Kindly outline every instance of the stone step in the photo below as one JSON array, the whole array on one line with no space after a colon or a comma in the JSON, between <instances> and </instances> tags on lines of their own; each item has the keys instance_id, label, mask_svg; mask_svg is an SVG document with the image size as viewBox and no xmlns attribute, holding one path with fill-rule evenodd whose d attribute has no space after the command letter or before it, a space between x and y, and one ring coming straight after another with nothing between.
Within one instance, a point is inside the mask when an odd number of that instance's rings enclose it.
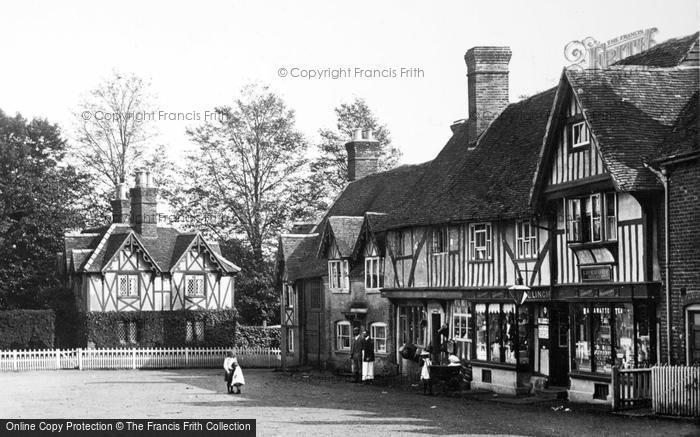
<instances>
[{"instance_id":1,"label":"stone step","mask_svg":"<svg viewBox=\"0 0 700 437\"><path fill-rule=\"evenodd\" d=\"M548 399L567 399L568 395L567 392L567 388L563 387L557 387L551 386L547 388L535 388L534 392L536 396Z\"/></svg>"}]
</instances>

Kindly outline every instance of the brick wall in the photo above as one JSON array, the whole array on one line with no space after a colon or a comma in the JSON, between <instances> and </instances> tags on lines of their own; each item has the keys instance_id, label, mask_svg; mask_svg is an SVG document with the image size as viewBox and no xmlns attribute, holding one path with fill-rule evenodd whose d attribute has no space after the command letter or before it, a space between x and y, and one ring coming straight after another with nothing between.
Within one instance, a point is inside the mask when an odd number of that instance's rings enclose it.
<instances>
[{"instance_id":1,"label":"brick wall","mask_svg":"<svg viewBox=\"0 0 700 437\"><path fill-rule=\"evenodd\" d=\"M686 331L685 309L687 305L700 302L700 160L696 160L677 164L669 168L669 182L670 262L672 327L671 352L673 362L677 364L685 363L686 359L685 341ZM662 363L666 360L666 319L665 290L664 288L658 308L662 357ZM659 245L662 278L665 282L665 266L666 258L663 235L665 229L662 212L661 219Z\"/></svg>"}]
</instances>

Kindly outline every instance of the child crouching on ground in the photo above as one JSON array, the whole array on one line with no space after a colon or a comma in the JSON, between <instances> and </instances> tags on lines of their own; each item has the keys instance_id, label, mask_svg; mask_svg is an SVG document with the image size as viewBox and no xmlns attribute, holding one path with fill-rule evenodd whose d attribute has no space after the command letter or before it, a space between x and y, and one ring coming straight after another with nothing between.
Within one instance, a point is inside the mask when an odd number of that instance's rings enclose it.
<instances>
[{"instance_id":1,"label":"child crouching on ground","mask_svg":"<svg viewBox=\"0 0 700 437\"><path fill-rule=\"evenodd\" d=\"M232 352L229 352L226 359L224 361L223 367L226 371L225 378L227 385L227 389L228 393L238 394L242 393L240 387L245 384L245 382L242 370L236 358Z\"/></svg>"},{"instance_id":2,"label":"child crouching on ground","mask_svg":"<svg viewBox=\"0 0 700 437\"><path fill-rule=\"evenodd\" d=\"M422 364L420 378L423 383L423 394L433 395L431 378L430 373L430 367L432 363L429 352L423 350L420 354L421 366Z\"/></svg>"}]
</instances>

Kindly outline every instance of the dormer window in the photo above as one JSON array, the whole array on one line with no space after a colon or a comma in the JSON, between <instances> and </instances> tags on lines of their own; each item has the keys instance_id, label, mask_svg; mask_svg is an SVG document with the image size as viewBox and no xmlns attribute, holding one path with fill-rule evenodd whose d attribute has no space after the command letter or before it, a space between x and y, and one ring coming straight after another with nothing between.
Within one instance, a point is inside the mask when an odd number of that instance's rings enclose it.
<instances>
[{"instance_id":1,"label":"dormer window","mask_svg":"<svg viewBox=\"0 0 700 437\"><path fill-rule=\"evenodd\" d=\"M118 275L119 293L119 297L121 298L138 297L139 293L139 284L138 275Z\"/></svg>"},{"instance_id":2,"label":"dormer window","mask_svg":"<svg viewBox=\"0 0 700 437\"><path fill-rule=\"evenodd\" d=\"M590 141L589 136L589 132L587 127L585 121L581 121L573 124L570 127L570 141L572 149L575 149L587 146Z\"/></svg>"},{"instance_id":3,"label":"dormer window","mask_svg":"<svg viewBox=\"0 0 700 437\"><path fill-rule=\"evenodd\" d=\"M329 260L328 263L329 287L333 292L349 292L349 267L348 260Z\"/></svg>"},{"instance_id":4,"label":"dormer window","mask_svg":"<svg viewBox=\"0 0 700 437\"><path fill-rule=\"evenodd\" d=\"M377 291L384 286L383 281L383 258L375 256L365 258L365 286L366 290Z\"/></svg>"}]
</instances>

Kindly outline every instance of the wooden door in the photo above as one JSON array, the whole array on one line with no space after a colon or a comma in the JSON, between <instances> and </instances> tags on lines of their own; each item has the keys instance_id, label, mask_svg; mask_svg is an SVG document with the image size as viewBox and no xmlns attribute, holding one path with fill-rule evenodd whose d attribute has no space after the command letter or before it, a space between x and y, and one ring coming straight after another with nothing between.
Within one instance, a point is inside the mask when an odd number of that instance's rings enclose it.
<instances>
[{"instance_id":1,"label":"wooden door","mask_svg":"<svg viewBox=\"0 0 700 437\"><path fill-rule=\"evenodd\" d=\"M550 349L550 360L549 364L550 380L550 386L566 387L568 383L569 360L570 360L568 340L569 332L569 315L568 306L564 305L553 305L551 308L549 341Z\"/></svg>"},{"instance_id":2,"label":"wooden door","mask_svg":"<svg viewBox=\"0 0 700 437\"><path fill-rule=\"evenodd\" d=\"M304 340L302 357L304 364L316 366L319 366L321 361L323 334L322 336L323 320L323 286L320 279L313 279L315 280L304 281L303 291L304 309L305 315L303 325Z\"/></svg>"}]
</instances>

